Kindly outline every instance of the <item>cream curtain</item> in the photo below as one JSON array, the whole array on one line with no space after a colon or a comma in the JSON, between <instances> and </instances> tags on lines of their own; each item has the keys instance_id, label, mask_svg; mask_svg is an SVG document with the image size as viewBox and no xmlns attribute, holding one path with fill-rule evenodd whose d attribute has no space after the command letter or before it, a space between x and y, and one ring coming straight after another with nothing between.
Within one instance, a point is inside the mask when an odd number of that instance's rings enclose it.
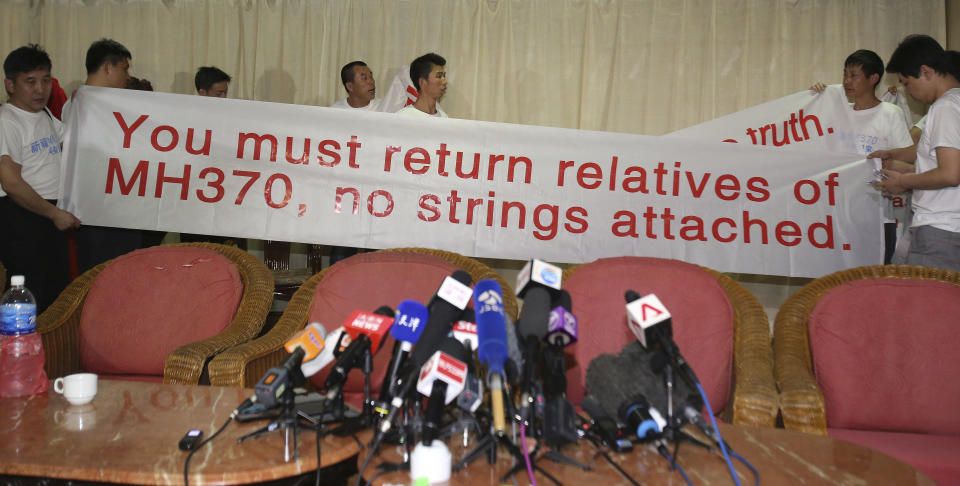
<instances>
[{"instance_id":1,"label":"cream curtain","mask_svg":"<svg viewBox=\"0 0 960 486\"><path fill-rule=\"evenodd\" d=\"M816 81L839 82L844 56L861 47L875 50L886 60L900 39L908 33L925 33L946 41L945 0L873 0L849 1L775 0L339 0L3 0L0 18L0 50L4 53L31 41L43 45L53 57L54 73L69 93L83 82L85 49L95 40L107 36L125 44L133 53L133 75L150 80L158 91L193 93L193 74L198 66L215 65L234 76L230 97L325 106L345 95L338 78L341 65L360 58L371 66L383 95L398 68L423 52L434 51L446 57L450 87L442 103L451 117L659 135L807 88Z\"/></svg>"}]
</instances>

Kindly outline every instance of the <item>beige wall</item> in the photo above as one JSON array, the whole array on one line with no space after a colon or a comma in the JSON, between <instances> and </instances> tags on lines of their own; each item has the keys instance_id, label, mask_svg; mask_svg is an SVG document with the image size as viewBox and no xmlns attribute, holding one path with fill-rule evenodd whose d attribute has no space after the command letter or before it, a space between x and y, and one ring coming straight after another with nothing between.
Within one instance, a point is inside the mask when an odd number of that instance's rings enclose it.
<instances>
[{"instance_id":1,"label":"beige wall","mask_svg":"<svg viewBox=\"0 0 960 486\"><path fill-rule=\"evenodd\" d=\"M947 29L946 48L952 50L960 50L960 0L946 0L946 23Z\"/></svg>"}]
</instances>

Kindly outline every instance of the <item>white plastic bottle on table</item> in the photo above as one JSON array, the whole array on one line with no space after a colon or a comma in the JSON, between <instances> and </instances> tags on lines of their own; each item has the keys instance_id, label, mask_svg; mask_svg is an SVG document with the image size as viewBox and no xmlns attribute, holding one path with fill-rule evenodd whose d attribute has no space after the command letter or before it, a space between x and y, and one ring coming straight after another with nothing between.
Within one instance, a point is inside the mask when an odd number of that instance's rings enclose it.
<instances>
[{"instance_id":1,"label":"white plastic bottle on table","mask_svg":"<svg viewBox=\"0 0 960 486\"><path fill-rule=\"evenodd\" d=\"M36 305L34 297L24 286L24 275L13 275L11 279L11 286L0 301L0 397L16 397L44 393L48 387L48 381L44 368L45 357L40 335L36 333Z\"/></svg>"}]
</instances>

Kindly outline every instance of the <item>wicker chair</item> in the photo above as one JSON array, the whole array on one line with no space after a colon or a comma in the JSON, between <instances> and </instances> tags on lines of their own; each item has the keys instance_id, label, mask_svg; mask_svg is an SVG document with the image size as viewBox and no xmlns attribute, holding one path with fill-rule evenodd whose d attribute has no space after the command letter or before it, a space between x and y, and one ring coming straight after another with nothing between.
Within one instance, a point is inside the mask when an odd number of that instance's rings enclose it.
<instances>
[{"instance_id":1,"label":"wicker chair","mask_svg":"<svg viewBox=\"0 0 960 486\"><path fill-rule=\"evenodd\" d=\"M674 333L687 322L696 320L677 318L685 309L670 307L670 300L696 299L701 296L691 296L685 279L692 278L712 287L717 301L727 300L732 311L732 376L722 377L720 383L730 382L732 388L729 392L727 404L715 404L714 411L724 410L724 414L736 424L747 424L774 427L778 410L778 398L773 375L773 358L768 317L756 297L732 279L713 270L675 260L639 257L621 257L605 259L569 268L563 274L564 287L573 295L575 313L580 317L581 341L572 351L578 360L577 365L568 371L569 393L574 401L583 382L587 363L601 352L618 352L623 345L635 339L627 329L623 297L624 291L631 288L638 291L654 292L674 314ZM591 311L583 312L584 301L594 308L618 309L603 317L590 318ZM584 342L585 333L601 336L599 342ZM671 287L665 284L667 278L682 275ZM700 357L687 353L686 358L696 367L694 360ZM709 386L702 370L701 378L709 394ZM576 277L590 268L590 274L584 273L579 284ZM589 327L599 326L601 333ZM609 287L621 285L614 292ZM720 368L711 363L706 368ZM633 288L644 284L647 288ZM685 344L678 338L681 348ZM685 307L700 307L689 304Z\"/></svg>"},{"instance_id":2,"label":"wicker chair","mask_svg":"<svg viewBox=\"0 0 960 486\"><path fill-rule=\"evenodd\" d=\"M204 371L205 363L216 354L230 347L247 341L255 337L261 330L272 301L273 281L269 271L257 258L242 250L228 246L210 243L190 243L164 246L181 247L195 247L213 250L221 254L235 264L243 287L239 305L232 321L225 330L212 337L181 346L166 357L162 378L165 383L198 384ZM38 317L37 329L41 334L46 356L45 368L48 376L55 377L81 371L79 332L81 315L87 295L97 276L110 264L112 260L94 267L71 282L52 305Z\"/></svg>"},{"instance_id":3,"label":"wicker chair","mask_svg":"<svg viewBox=\"0 0 960 486\"><path fill-rule=\"evenodd\" d=\"M807 324L808 319L825 293L844 283L867 279L908 279L944 282L960 286L960 272L926 267L898 265L860 267L835 273L816 279L789 298L779 311L775 320L774 337L775 370L777 382L781 391L781 408L785 427L810 433L825 435L827 430L826 410L823 393L814 375L812 354Z\"/></svg>"},{"instance_id":4,"label":"wicker chair","mask_svg":"<svg viewBox=\"0 0 960 486\"><path fill-rule=\"evenodd\" d=\"M960 422L955 414L960 404L960 390L954 385L960 376L960 360L956 356L953 337L960 308L960 272L918 266L890 265L858 267L818 278L793 295L779 310L775 323L774 345L776 377L781 390L781 409L785 428L829 436L882 451L917 468L941 484L957 484L960 479Z\"/></svg>"},{"instance_id":5,"label":"wicker chair","mask_svg":"<svg viewBox=\"0 0 960 486\"><path fill-rule=\"evenodd\" d=\"M511 286L490 268L474 259L450 252L439 250L420 248L398 248L356 255L318 273L305 282L293 296L282 316L271 330L259 338L231 349L217 356L209 365L211 385L252 387L269 368L278 365L287 353L283 347L284 343L305 327L318 284L334 269L352 262L374 260L380 256L399 252L431 256L469 273L474 282L483 279L493 279L498 281L504 290L504 308L508 315L515 320L518 310L518 305Z\"/></svg>"}]
</instances>

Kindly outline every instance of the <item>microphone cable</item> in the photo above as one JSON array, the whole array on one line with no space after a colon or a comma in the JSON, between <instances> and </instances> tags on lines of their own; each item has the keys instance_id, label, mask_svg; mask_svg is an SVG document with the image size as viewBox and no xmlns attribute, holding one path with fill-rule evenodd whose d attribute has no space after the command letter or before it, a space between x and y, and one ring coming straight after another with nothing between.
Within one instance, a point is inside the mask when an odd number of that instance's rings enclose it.
<instances>
[{"instance_id":1,"label":"microphone cable","mask_svg":"<svg viewBox=\"0 0 960 486\"><path fill-rule=\"evenodd\" d=\"M527 471L531 482L531 486L536 486L536 482L534 476L526 441L525 429L525 425L522 421L520 426L521 436L521 445Z\"/></svg>"},{"instance_id":2,"label":"microphone cable","mask_svg":"<svg viewBox=\"0 0 960 486\"><path fill-rule=\"evenodd\" d=\"M184 482L185 486L189 486L189 478L188 476L189 464L192 457L197 451L216 437L234 420L234 414L231 414L219 429L191 450L185 461L184 468Z\"/></svg>"},{"instance_id":3,"label":"microphone cable","mask_svg":"<svg viewBox=\"0 0 960 486\"><path fill-rule=\"evenodd\" d=\"M741 486L737 475L727 450L726 446L716 422L710 403L701 384L697 381L696 386L705 405L713 427L717 435L718 442L723 456L725 460L733 480L736 486Z\"/></svg>"},{"instance_id":4,"label":"microphone cable","mask_svg":"<svg viewBox=\"0 0 960 486\"><path fill-rule=\"evenodd\" d=\"M672 465L680 474L683 478L688 486L693 486L691 481L683 469L665 449L661 452Z\"/></svg>"}]
</instances>

